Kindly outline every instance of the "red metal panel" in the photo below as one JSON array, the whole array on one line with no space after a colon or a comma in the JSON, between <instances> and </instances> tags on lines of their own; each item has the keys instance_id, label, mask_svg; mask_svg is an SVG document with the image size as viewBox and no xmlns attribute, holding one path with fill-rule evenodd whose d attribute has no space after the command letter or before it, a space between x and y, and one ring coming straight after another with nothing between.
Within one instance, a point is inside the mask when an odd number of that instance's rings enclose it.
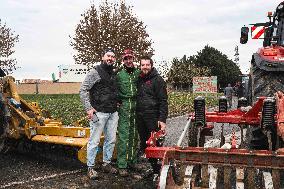
<instances>
[{"instance_id":1,"label":"red metal panel","mask_svg":"<svg viewBox=\"0 0 284 189\"><path fill-rule=\"evenodd\" d=\"M260 114L263 104L263 100L266 98L264 97L260 97L259 99L251 109L247 112L243 112L239 109L233 110L226 113L220 112L206 112L206 121L209 122L225 123L236 124L242 124L255 125L259 125L260 121Z\"/></svg>"},{"instance_id":2,"label":"red metal panel","mask_svg":"<svg viewBox=\"0 0 284 189\"><path fill-rule=\"evenodd\" d=\"M183 148L165 147L148 147L146 150L146 157L149 158L167 159L165 160L171 159L180 160L187 163L192 164L206 164L227 166L242 167L267 168L280 169L284 169L284 152L280 152L276 153L271 151L263 150L252 151L244 149L228 149L214 148L192 147Z\"/></svg>"}]
</instances>

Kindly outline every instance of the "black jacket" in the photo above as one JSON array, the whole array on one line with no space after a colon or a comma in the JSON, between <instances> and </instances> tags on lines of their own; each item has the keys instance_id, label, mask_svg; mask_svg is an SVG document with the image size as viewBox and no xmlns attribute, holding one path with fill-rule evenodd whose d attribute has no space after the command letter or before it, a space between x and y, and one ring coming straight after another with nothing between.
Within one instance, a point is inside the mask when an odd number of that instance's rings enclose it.
<instances>
[{"instance_id":1,"label":"black jacket","mask_svg":"<svg viewBox=\"0 0 284 189\"><path fill-rule=\"evenodd\" d=\"M5 72L0 68L0 77L2 77L6 76Z\"/></svg>"},{"instance_id":2,"label":"black jacket","mask_svg":"<svg viewBox=\"0 0 284 189\"><path fill-rule=\"evenodd\" d=\"M155 68L154 68L146 75L141 74L138 80L138 84L137 89L138 87L137 96L137 106L136 106L138 115L139 114L143 114L148 117L158 118L159 121L166 122L166 121L168 114L168 108L166 84L162 77L160 76Z\"/></svg>"},{"instance_id":3,"label":"black jacket","mask_svg":"<svg viewBox=\"0 0 284 189\"><path fill-rule=\"evenodd\" d=\"M112 69L107 69L104 63L100 65L96 66L95 70L96 69L100 77L100 80L94 84L90 91L90 94L91 104L97 111L107 113L112 113L116 111L117 111L118 95L118 91L116 79L116 73L113 72Z\"/></svg>"}]
</instances>

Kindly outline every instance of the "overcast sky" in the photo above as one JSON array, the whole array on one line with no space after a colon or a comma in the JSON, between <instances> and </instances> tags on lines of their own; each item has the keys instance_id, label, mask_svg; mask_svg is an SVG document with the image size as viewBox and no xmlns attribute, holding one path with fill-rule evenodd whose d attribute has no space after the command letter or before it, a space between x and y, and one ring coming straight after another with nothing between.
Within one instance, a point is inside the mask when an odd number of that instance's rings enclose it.
<instances>
[{"instance_id":1,"label":"overcast sky","mask_svg":"<svg viewBox=\"0 0 284 189\"><path fill-rule=\"evenodd\" d=\"M243 73L248 70L251 54L256 51L262 44L262 40L251 40L245 45L239 44L240 30L241 26L259 22L265 22L269 20L266 16L268 11L274 11L276 7L282 0L175 0L126 0L127 5L132 5L135 13L147 26L147 31L154 42L155 55L154 59L158 61L163 59L171 61L175 57L182 57L184 54L188 56L196 54L199 51L207 44L219 50L231 59L234 59L234 49L237 44L239 46L240 60L240 67ZM89 8L92 3L98 6L101 1L99 0L31 0L0 0L0 19L8 25L15 33L19 35L19 42L16 44L14 57L17 59L19 68L13 75L18 79L31 78L51 79L51 74L59 72L57 66L61 64L74 64L73 55L75 53L69 44L70 40L69 35L73 36L75 28L81 18L81 14Z\"/></svg>"}]
</instances>

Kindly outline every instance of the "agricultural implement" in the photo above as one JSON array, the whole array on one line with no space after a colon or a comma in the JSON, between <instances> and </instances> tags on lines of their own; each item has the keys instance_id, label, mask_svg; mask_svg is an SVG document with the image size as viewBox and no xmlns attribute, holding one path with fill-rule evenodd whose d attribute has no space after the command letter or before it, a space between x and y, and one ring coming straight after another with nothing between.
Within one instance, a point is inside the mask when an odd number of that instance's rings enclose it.
<instances>
[{"instance_id":1,"label":"agricultural implement","mask_svg":"<svg viewBox=\"0 0 284 189\"><path fill-rule=\"evenodd\" d=\"M14 81L14 78L10 76L6 76L0 79L2 84L1 91L0 110L0 152L4 153L10 149L16 147L19 143L23 143L24 140L28 142L25 144L36 143L45 144L49 143L51 145L57 146L61 145L65 147L70 147L76 151L78 158L81 162L86 163L86 148L90 132L89 128L77 126L67 126L62 124L62 122L51 118L48 112L40 109L37 103L28 103L18 95ZM102 146L103 136L102 135L98 151ZM98 155L98 161L100 161L102 157L100 152Z\"/></svg>"},{"instance_id":2,"label":"agricultural implement","mask_svg":"<svg viewBox=\"0 0 284 189\"><path fill-rule=\"evenodd\" d=\"M250 24L253 26L249 28L245 26L241 28L241 35L240 42L243 44L247 43L248 39L248 33L251 28L252 39L263 39L263 47L259 48L257 52L252 55L249 77L247 91L247 98L250 104L256 102L257 98L263 96L269 97L274 95L278 91L284 92L284 24L284 1L276 7L275 13L269 12L268 13L269 22ZM264 134L259 127L255 127L250 130L252 137L252 146L256 149L264 149L267 145L267 138ZM272 136L272 141L276 142L275 136L276 135Z\"/></svg>"},{"instance_id":3,"label":"agricultural implement","mask_svg":"<svg viewBox=\"0 0 284 189\"><path fill-rule=\"evenodd\" d=\"M159 147L157 143L163 136L163 132L153 133L148 142L149 146L146 150L147 157L157 158L162 160L162 167L159 184L159 188L221 188L254 188L284 188L284 176L283 172L284 168L284 148L283 144L284 136L284 104L283 100L284 84L284 1L277 6L275 13L269 12L268 14L269 22L252 24L251 31L253 38L263 38L263 46L257 52L252 55L251 66L246 94L248 98L239 100L238 109L227 111L227 103L225 98L221 98L219 102L219 111L211 112L205 112L205 101L202 97L196 98L194 106L195 110L194 114L190 115L188 122L184 129L184 131L175 147ZM222 127L220 144L219 148L204 147L206 136L210 136L215 123L221 123ZM236 145L236 135L232 132L230 145L225 144L225 139L223 133L224 123L234 124L238 124L240 131L240 145ZM240 42L244 45L248 40L249 27L242 27ZM188 147L181 147L180 144L187 131L189 136ZM246 142L244 142L243 129L246 128Z\"/></svg>"},{"instance_id":4,"label":"agricultural implement","mask_svg":"<svg viewBox=\"0 0 284 189\"><path fill-rule=\"evenodd\" d=\"M284 187L283 178L284 174L284 98L283 93L279 92L273 97L260 97L256 103L252 106L247 106L246 99L243 98L238 101L238 109L227 111L227 102L225 97L219 98L219 111L209 112L205 112L205 99L202 97L197 97L194 102L195 113L189 116L188 121L175 147L160 147L159 140L164 137L164 133L161 131L153 133L147 142L146 157L151 158L157 158L161 160L162 166L159 183L159 188L257 188L280 188ZM245 128L249 129L249 127L259 127L268 140L265 150L253 150L251 146L247 148L241 148L245 143L243 131ZM222 123L220 147L204 147L206 136L211 136L214 123ZM223 123L238 124L241 133L239 146L237 142L234 132L231 136L230 145L226 145L223 131ZM181 146L182 141L188 132L188 147ZM276 138L276 142L272 140Z\"/></svg>"}]
</instances>

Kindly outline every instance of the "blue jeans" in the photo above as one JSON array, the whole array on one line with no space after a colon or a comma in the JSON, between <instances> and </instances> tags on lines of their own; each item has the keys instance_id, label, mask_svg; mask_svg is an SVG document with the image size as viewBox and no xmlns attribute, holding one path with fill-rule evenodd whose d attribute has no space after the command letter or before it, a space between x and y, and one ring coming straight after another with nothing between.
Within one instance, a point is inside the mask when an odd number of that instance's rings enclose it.
<instances>
[{"instance_id":1,"label":"blue jeans","mask_svg":"<svg viewBox=\"0 0 284 189\"><path fill-rule=\"evenodd\" d=\"M87 167L91 167L95 165L95 161L98 149L98 144L99 144L102 133L104 133L103 157L103 162L108 163L110 164L113 153L115 145L116 140L116 136L118 121L118 112L110 113L96 112L98 119L94 119L90 121L90 136L87 147Z\"/></svg>"}]
</instances>

